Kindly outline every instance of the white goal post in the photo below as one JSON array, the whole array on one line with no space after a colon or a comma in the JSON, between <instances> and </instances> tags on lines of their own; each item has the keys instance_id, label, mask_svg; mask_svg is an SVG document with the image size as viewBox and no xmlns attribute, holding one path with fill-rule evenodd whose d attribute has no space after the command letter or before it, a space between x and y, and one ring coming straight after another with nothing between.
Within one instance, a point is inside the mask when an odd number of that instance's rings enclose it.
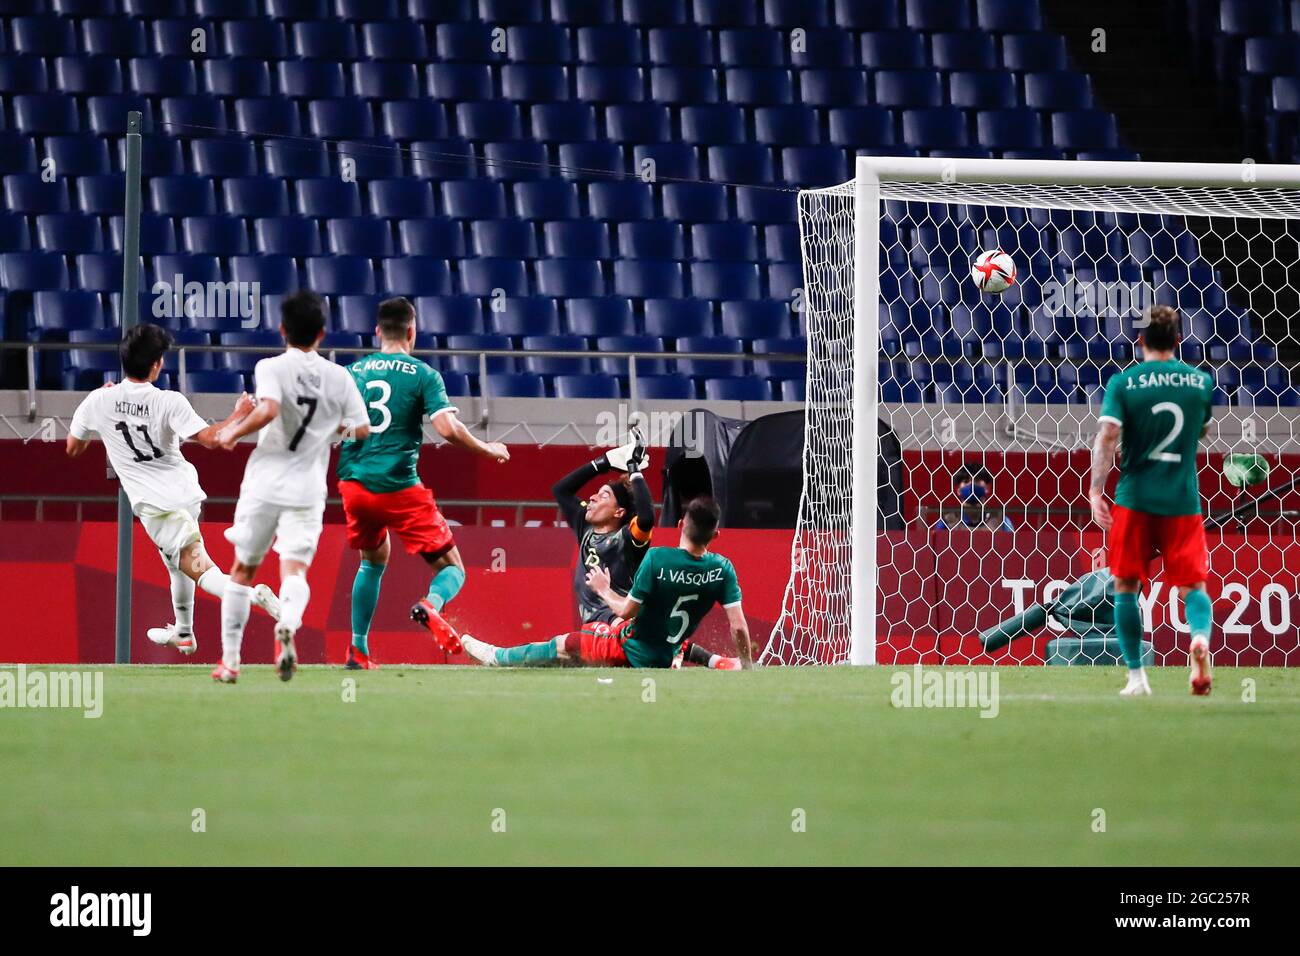
<instances>
[{"instance_id":1,"label":"white goal post","mask_svg":"<svg viewBox=\"0 0 1300 956\"><path fill-rule=\"evenodd\" d=\"M1278 359L1278 314L1296 288L1285 266L1257 252L1300 242L1300 166L872 157L862 156L850 184L799 193L799 217L804 265L803 309L808 339L804 484L782 612L762 657L764 663L992 662L970 641L994 618L1051 596L1051 587L1100 563L1100 533L1078 512L1083 490L1075 479L1093 433L1103 381L1129 361L1142 308L1159 300L1184 313L1185 360L1215 369L1223 398L1201 459L1202 475L1219 472L1226 454L1259 453L1272 465L1271 481L1207 502L1224 530L1211 541L1211 570L1231 602L1222 636L1240 663L1300 663L1291 606L1300 590L1299 502L1290 499L1292 472L1300 476L1300 399ZM1002 296L982 296L969 277L970 264L981 249L1004 248L1018 264L1018 283ZM1184 628L1174 601L1151 595L1144 609L1160 661ZM987 472L993 490L977 511L944 500L961 468ZM878 498L883 433L901 447L902 494ZM995 661L1040 662L1044 645L1039 640Z\"/></svg>"}]
</instances>

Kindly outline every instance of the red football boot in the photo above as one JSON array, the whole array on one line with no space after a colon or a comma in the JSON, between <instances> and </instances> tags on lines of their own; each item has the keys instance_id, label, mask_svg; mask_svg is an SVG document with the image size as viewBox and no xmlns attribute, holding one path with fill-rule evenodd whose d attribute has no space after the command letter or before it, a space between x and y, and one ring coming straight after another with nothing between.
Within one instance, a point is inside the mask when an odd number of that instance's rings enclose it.
<instances>
[{"instance_id":1,"label":"red football boot","mask_svg":"<svg viewBox=\"0 0 1300 956\"><path fill-rule=\"evenodd\" d=\"M238 676L238 670L234 670L227 667L222 663L218 663L211 673L212 680L220 682L232 684L237 682Z\"/></svg>"},{"instance_id":2,"label":"red football boot","mask_svg":"<svg viewBox=\"0 0 1300 956\"><path fill-rule=\"evenodd\" d=\"M1192 643L1190 655L1191 663L1191 673L1189 679L1190 691L1193 696L1207 696L1211 693L1212 683L1210 652L1206 641L1200 640Z\"/></svg>"},{"instance_id":3,"label":"red football boot","mask_svg":"<svg viewBox=\"0 0 1300 956\"><path fill-rule=\"evenodd\" d=\"M368 655L356 649L355 646L349 645L348 654L344 666L345 669L354 670L367 670L378 669L380 665L372 660Z\"/></svg>"},{"instance_id":4,"label":"red football boot","mask_svg":"<svg viewBox=\"0 0 1300 956\"><path fill-rule=\"evenodd\" d=\"M413 621L429 630L440 647L448 654L460 654L463 648L458 634L425 597L412 606L410 616Z\"/></svg>"}]
</instances>

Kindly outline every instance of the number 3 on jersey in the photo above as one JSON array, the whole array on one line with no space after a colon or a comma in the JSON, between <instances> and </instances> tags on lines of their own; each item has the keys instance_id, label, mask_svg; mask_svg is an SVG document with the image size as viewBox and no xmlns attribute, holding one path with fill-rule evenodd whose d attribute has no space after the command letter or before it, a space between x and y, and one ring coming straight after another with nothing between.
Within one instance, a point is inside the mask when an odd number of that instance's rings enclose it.
<instances>
[{"instance_id":1,"label":"number 3 on jersey","mask_svg":"<svg viewBox=\"0 0 1300 956\"><path fill-rule=\"evenodd\" d=\"M373 389L379 393L377 397L372 399L367 396L368 408L376 410L380 413L381 419L379 423L371 425L371 434L378 434L386 431L392 421L392 415L387 405L392 393L392 387L387 381L380 379L366 381L365 386L367 392Z\"/></svg>"}]
</instances>

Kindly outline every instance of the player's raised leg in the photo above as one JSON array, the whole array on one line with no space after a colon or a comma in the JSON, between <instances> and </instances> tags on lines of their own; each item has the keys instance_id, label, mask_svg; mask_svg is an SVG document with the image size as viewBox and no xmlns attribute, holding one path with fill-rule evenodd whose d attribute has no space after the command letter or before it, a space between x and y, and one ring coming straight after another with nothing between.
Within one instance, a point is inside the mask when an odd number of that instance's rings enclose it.
<instances>
[{"instance_id":1,"label":"player's raised leg","mask_svg":"<svg viewBox=\"0 0 1300 956\"><path fill-rule=\"evenodd\" d=\"M434 572L427 593L412 606L410 614L412 620L428 629L442 649L449 654L461 653L462 647L460 636L442 615L443 609L460 591L465 581L464 565L458 549L451 545L440 554L421 554Z\"/></svg>"}]
</instances>

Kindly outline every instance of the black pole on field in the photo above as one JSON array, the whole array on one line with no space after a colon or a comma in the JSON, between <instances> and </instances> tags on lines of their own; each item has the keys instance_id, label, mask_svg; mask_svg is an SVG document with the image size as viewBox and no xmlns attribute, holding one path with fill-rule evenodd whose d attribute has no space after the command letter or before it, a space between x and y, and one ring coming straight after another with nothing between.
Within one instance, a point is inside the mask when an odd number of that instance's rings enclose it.
<instances>
[{"instance_id":1,"label":"black pole on field","mask_svg":"<svg viewBox=\"0 0 1300 956\"><path fill-rule=\"evenodd\" d=\"M139 239L141 203L142 112L130 111L127 115L123 249L123 280L120 304L120 324L123 335L137 323L139 296ZM129 663L131 654L131 601L133 512L125 492L119 485L117 517L118 542L117 549L115 661L119 664Z\"/></svg>"}]
</instances>

